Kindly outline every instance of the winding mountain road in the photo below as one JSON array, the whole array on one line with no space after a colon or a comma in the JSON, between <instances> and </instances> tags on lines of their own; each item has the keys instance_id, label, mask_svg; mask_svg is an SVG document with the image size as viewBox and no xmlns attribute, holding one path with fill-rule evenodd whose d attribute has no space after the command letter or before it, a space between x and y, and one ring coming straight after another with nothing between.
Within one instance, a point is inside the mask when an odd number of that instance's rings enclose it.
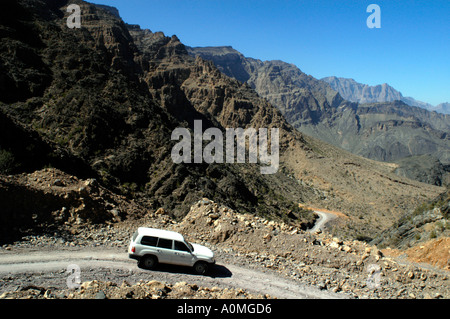
<instances>
[{"instance_id":1,"label":"winding mountain road","mask_svg":"<svg viewBox=\"0 0 450 319\"><path fill-rule=\"evenodd\" d=\"M321 290L315 287L305 285L295 280L290 280L276 273L253 269L234 264L225 264L218 260L218 264L213 268L209 276L194 275L190 270L180 267L161 265L155 270L151 271L138 268L135 261L128 258L127 254L123 249L80 248L62 250L35 250L15 252L9 251L0 253L0 278L14 278L13 281L0 281L9 283L0 285L0 293L13 290L19 286L30 284L67 288L66 280L69 275L67 271L68 266L74 264L80 267L81 281L96 280L108 280L120 282L125 279L130 282L136 282L140 280L156 280L173 284L182 281L203 286L212 286L236 288L242 288L252 293L267 294L279 298L300 299L333 298L344 298L348 296Z\"/></svg>"},{"instance_id":2,"label":"winding mountain road","mask_svg":"<svg viewBox=\"0 0 450 319\"><path fill-rule=\"evenodd\" d=\"M319 215L319 218L316 222L313 228L312 228L308 231L313 233L319 231L323 231L325 226L328 222L337 218L338 217L334 214L316 210L314 212Z\"/></svg>"},{"instance_id":3,"label":"winding mountain road","mask_svg":"<svg viewBox=\"0 0 450 319\"><path fill-rule=\"evenodd\" d=\"M182 281L201 286L212 286L236 288L242 288L252 293L259 294L268 294L272 297L294 299L321 298L347 298L348 296L327 291L311 286L303 284L296 280L286 278L275 272L227 262L222 263L218 255L218 262L208 276L194 275L189 268L166 265L161 265L155 270L149 271L137 267L136 261L129 259L126 249L97 247L92 248L80 247L66 247L60 250L48 248L39 249L33 248L8 251L0 251L0 293L25 285L29 284L67 288L68 266L75 265L80 268L81 281L95 280L106 280L119 282L125 279L130 282L136 282L140 280L155 280L173 284ZM317 222L309 231L314 232L324 229L325 225L338 217L337 213L332 213L314 209L315 213L319 215ZM12 280L2 280L2 278L15 278ZM227 255L225 260L232 260Z\"/></svg>"}]
</instances>

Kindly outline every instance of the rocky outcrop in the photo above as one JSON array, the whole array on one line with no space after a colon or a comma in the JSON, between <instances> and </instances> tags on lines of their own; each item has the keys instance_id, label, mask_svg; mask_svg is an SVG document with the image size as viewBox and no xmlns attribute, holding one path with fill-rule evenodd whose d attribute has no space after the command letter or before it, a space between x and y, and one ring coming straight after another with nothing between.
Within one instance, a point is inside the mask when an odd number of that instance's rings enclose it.
<instances>
[{"instance_id":1,"label":"rocky outcrop","mask_svg":"<svg viewBox=\"0 0 450 319\"><path fill-rule=\"evenodd\" d=\"M32 286L24 287L20 290L15 292L6 292L0 295L0 299L266 299L271 297L267 295L258 295L252 294L242 289L211 287L205 287L194 284L189 284L185 282L178 282L174 284L170 284L154 280L150 281L142 281L135 284L130 284L124 281L120 284L109 281L92 280L81 283L79 290L72 291L65 289L49 289L42 287Z\"/></svg>"},{"instance_id":2,"label":"rocky outcrop","mask_svg":"<svg viewBox=\"0 0 450 319\"><path fill-rule=\"evenodd\" d=\"M94 179L81 180L56 169L47 168L30 174L23 174L11 176L0 176L0 200L2 204L1 225L1 231L0 242L7 242L30 232L50 232L61 227L72 228L83 227L87 224L101 224L118 222L125 218L132 218L144 214L147 209L121 196L116 194L103 187Z\"/></svg>"}]
</instances>

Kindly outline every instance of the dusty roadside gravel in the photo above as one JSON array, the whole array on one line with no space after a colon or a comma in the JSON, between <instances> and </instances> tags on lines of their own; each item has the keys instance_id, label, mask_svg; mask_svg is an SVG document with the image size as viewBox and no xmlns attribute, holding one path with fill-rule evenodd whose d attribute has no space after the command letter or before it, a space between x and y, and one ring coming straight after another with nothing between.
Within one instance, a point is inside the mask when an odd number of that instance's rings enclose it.
<instances>
[{"instance_id":1,"label":"dusty roadside gravel","mask_svg":"<svg viewBox=\"0 0 450 319\"><path fill-rule=\"evenodd\" d=\"M162 265L151 271L138 268L134 260L130 260L123 249L66 248L59 250L34 250L20 249L0 253L0 298L19 298L23 297L42 298L90 298L102 296L113 298L151 297L156 298L166 297L171 298L179 298L183 297L196 298L286 298L294 299L309 298L346 298L344 294L336 294L289 280L273 272L246 268L242 265L222 263L220 257L207 276L194 275L191 268ZM76 283L72 274L68 269L72 269L77 264L82 284L78 289L68 289L68 283ZM148 293L136 293L147 288Z\"/></svg>"},{"instance_id":2,"label":"dusty roadside gravel","mask_svg":"<svg viewBox=\"0 0 450 319\"><path fill-rule=\"evenodd\" d=\"M359 241L343 241L324 232L312 233L287 225L246 214L241 214L203 198L192 206L190 211L182 221L176 222L161 210L148 214L144 218L104 226L86 225L76 228L62 229L54 233L25 236L19 241L0 247L0 294L3 298L52 297L64 298L77 297L93 298L97 294L111 298L220 298L369 298L398 299L450 298L449 271L428 265L408 262L402 256L394 257L385 256L378 248ZM143 226L169 229L181 232L189 241L209 246L216 253L217 264L209 276L195 276L189 268L166 266L150 271L138 268L135 261L128 258L127 247L131 236L137 226ZM71 264L79 265L81 279L92 291L84 295L67 289L67 267ZM143 291L141 287L157 286L154 281L167 286L158 293L130 293L124 295L119 288ZM185 294L176 293L180 286ZM127 286L138 285L134 289Z\"/></svg>"}]
</instances>

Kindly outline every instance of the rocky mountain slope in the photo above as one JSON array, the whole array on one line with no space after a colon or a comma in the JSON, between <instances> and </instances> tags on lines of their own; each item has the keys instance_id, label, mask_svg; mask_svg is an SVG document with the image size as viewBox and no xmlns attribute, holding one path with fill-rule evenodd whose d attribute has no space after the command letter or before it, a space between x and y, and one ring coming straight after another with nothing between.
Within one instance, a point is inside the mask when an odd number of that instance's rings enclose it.
<instances>
[{"instance_id":1,"label":"rocky mountain slope","mask_svg":"<svg viewBox=\"0 0 450 319\"><path fill-rule=\"evenodd\" d=\"M325 122L303 129L305 131L336 145L340 145L351 152L380 161L396 161L406 157L423 155L427 154L438 160L446 166L450 162L449 145L450 141L447 133L450 128L450 122L447 115L443 116L415 107L411 107L401 102L392 102L388 103L361 104L356 107L344 107L331 119L331 125Z\"/></svg>"},{"instance_id":2,"label":"rocky mountain slope","mask_svg":"<svg viewBox=\"0 0 450 319\"><path fill-rule=\"evenodd\" d=\"M450 190L427 203L425 203L419 206L414 210L404 215L395 225L392 229L384 231L372 242L381 247L385 246L396 247L402 249L406 249L414 246L423 245L427 240L443 237L450 237Z\"/></svg>"},{"instance_id":3,"label":"rocky mountain slope","mask_svg":"<svg viewBox=\"0 0 450 319\"><path fill-rule=\"evenodd\" d=\"M330 85L333 90L337 91L345 99L349 101L361 103L369 103L386 102L401 101L408 105L422 108L444 114L450 114L446 106L449 103L442 103L436 106L434 106L428 103L416 100L411 97L405 97L398 91L386 83L379 85L372 86L365 84L359 83L352 79L331 76L320 79L330 84Z\"/></svg>"},{"instance_id":4,"label":"rocky mountain slope","mask_svg":"<svg viewBox=\"0 0 450 319\"><path fill-rule=\"evenodd\" d=\"M47 166L53 166L78 176L96 178L102 185L122 194L139 197L142 203L150 207L164 206L176 216L182 216L193 197L201 195L221 198L232 206L245 210L260 208L260 212L281 216L288 213L295 204L277 191L256 194L256 189L269 189L270 181L260 174L257 165L201 165L174 164L169 154L175 142L171 140L171 133L177 127L192 127L193 119L204 119L204 129L209 126L223 127L214 117L198 112L193 102L187 98L180 84L205 75L219 82L221 74L204 61L196 61L187 55L183 45L175 38L160 37L153 48L148 46L145 53L140 51L122 20L108 11L80 1L83 29L67 29L66 22L65 1L48 3L43 1L6 1L1 4L9 9L10 14L2 18L3 32L1 56L3 68L1 94L1 116L4 122L0 144L3 156L3 172L9 174L32 171ZM232 108L236 107L235 119L224 117L223 125L232 120L235 126L254 125L259 120L290 129L275 108L270 108L251 91L230 80L226 79L222 85L226 88L220 94L227 94L226 105ZM308 192L295 191L298 187L292 187L291 198L305 196ZM247 108L239 107L239 99L250 100ZM268 199L272 196L278 196L279 202L275 206ZM191 92L194 96L196 89L193 82ZM198 95L195 99L202 100L200 87ZM38 77L29 75L40 72Z\"/></svg>"},{"instance_id":5,"label":"rocky mountain slope","mask_svg":"<svg viewBox=\"0 0 450 319\"><path fill-rule=\"evenodd\" d=\"M399 166L395 169L395 173L398 175L418 180L434 185L450 185L450 165L443 165L440 161L433 157L429 155L422 155L420 156L416 156L408 157L395 161L395 164Z\"/></svg>"},{"instance_id":6,"label":"rocky mountain slope","mask_svg":"<svg viewBox=\"0 0 450 319\"><path fill-rule=\"evenodd\" d=\"M248 84L280 110L290 124L300 131L359 155L381 161L394 161L407 157L429 154L433 158L419 175L431 176L440 170L433 165L441 166L449 164L448 151L450 145L447 132L450 128L450 115L439 114L416 107L412 107L400 102L361 104L346 101L328 84L305 74L294 65L279 61L262 61L246 57L230 47L188 48L191 55L203 57L214 62L222 72ZM361 94L371 96L374 90L388 98L400 99L400 94L386 85L366 92L361 88ZM448 172L434 176L432 180L443 180ZM421 181L429 182L416 174L408 174L408 178L417 178ZM342 90L343 96L347 96L346 90ZM369 97L363 101L374 100ZM353 91L352 86L348 90Z\"/></svg>"},{"instance_id":7,"label":"rocky mountain slope","mask_svg":"<svg viewBox=\"0 0 450 319\"><path fill-rule=\"evenodd\" d=\"M62 227L77 228L89 224L117 223L124 218L131 219L148 212L146 208L132 201L127 200L125 196L117 194L100 185L95 179L83 180L53 168L48 168L28 174L21 174L10 176L0 176L0 200L2 204L2 213L0 217L1 225L1 241L6 242L20 238L28 233L52 232Z\"/></svg>"},{"instance_id":8,"label":"rocky mountain slope","mask_svg":"<svg viewBox=\"0 0 450 319\"><path fill-rule=\"evenodd\" d=\"M297 128L310 124L314 125L330 117L335 113L338 106L345 102L342 97L327 84L301 72L295 65L286 63L282 61L263 61L245 57L239 52L230 47L200 47L198 48L188 48L189 53L194 56L199 56L205 59L213 61L218 68L225 74L251 86L261 96L265 98L280 110L290 124Z\"/></svg>"},{"instance_id":9,"label":"rocky mountain slope","mask_svg":"<svg viewBox=\"0 0 450 319\"><path fill-rule=\"evenodd\" d=\"M48 190L34 184L29 174L51 166L66 174L77 177L74 181L95 179L105 190L125 197L126 203L136 203L146 209L162 208L172 216L179 219L186 215L192 203L200 197L212 198L240 212L286 221L294 225L308 225L315 217L298 207L299 202L341 211L351 217L334 230L349 238L359 236L371 238L394 222L405 212L425 200L437 196L443 188L422 184L394 175L392 166L358 157L299 132L285 120L282 113L255 92L251 87L221 73L212 62L190 56L185 47L176 36L168 37L161 33L126 24L113 12L81 1L74 1L81 6L81 29L67 29L67 1L1 1L1 32L0 59L1 63L0 118L7 125L1 128L0 144L3 174L1 191L5 197L31 193L38 198L54 198L62 196L50 181ZM261 175L258 164L174 164L170 155L175 141L171 141L171 133L177 126L192 129L195 118L203 120L203 128L216 127L223 131L228 127L280 128L280 168L276 174ZM324 83L317 80L309 88L299 90L308 101L307 120L300 119L301 123L319 123L335 113L342 98ZM55 198L55 205L45 205L37 213L24 203L26 219L35 214L45 217L58 215L65 207L67 212L75 212L84 202L80 199L66 202ZM107 221L113 208L109 201L98 199L104 213L98 222ZM20 219L16 219L16 225L7 224L11 236L20 227ZM133 218L125 207L120 219ZM14 203L10 202L7 214L16 214ZM311 78L306 76L298 81L311 82ZM273 66L274 75L282 70Z\"/></svg>"}]
</instances>

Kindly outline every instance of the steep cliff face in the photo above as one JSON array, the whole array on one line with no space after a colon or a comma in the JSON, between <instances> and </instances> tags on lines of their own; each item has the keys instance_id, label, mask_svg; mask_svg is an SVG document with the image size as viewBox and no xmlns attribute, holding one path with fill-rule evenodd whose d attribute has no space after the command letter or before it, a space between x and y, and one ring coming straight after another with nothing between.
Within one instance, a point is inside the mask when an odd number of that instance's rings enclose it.
<instances>
[{"instance_id":1,"label":"steep cliff face","mask_svg":"<svg viewBox=\"0 0 450 319\"><path fill-rule=\"evenodd\" d=\"M199 56L205 59L213 61L218 68L225 74L249 85L261 96L267 99L271 104L276 106L293 127L299 127L305 124L316 124L321 121L332 116L335 112L337 107L344 101L339 94L332 90L329 85L302 72L294 65L279 61L263 61L245 57L240 53L230 47L206 47L202 48L188 48L189 53L194 56Z\"/></svg>"}]
</instances>

